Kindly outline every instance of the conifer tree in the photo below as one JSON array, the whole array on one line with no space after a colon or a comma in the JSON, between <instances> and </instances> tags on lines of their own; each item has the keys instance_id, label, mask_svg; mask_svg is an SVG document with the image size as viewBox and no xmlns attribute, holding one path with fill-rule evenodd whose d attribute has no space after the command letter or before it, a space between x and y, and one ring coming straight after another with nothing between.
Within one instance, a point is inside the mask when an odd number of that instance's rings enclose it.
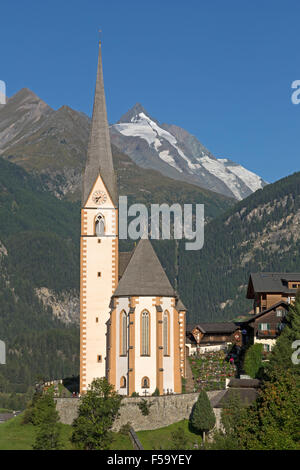
<instances>
[{"instance_id":1,"label":"conifer tree","mask_svg":"<svg viewBox=\"0 0 300 470\"><path fill-rule=\"evenodd\" d=\"M213 429L216 422L216 419L213 410L206 392L203 389L199 394L197 402L195 404L191 414L190 423L193 429L198 432L201 432L203 437L203 443L205 440L205 433Z\"/></svg>"}]
</instances>

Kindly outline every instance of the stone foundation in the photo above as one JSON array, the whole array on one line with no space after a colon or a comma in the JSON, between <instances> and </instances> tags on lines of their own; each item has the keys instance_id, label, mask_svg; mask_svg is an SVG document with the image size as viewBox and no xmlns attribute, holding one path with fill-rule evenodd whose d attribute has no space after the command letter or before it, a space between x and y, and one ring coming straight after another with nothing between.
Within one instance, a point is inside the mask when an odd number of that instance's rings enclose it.
<instances>
[{"instance_id":1,"label":"stone foundation","mask_svg":"<svg viewBox=\"0 0 300 470\"><path fill-rule=\"evenodd\" d=\"M115 421L113 429L115 431L119 430L121 426L130 423L135 431L156 429L167 426L184 419L189 419L193 406L197 400L199 393L190 393L188 394L169 395L154 397L127 397L122 400L122 404L120 410L120 417ZM56 398L57 408L61 422L65 424L71 424L78 414L78 410L80 399L72 398ZM149 404L151 403L149 415L144 416L138 406L144 398ZM208 396L211 401L221 392L218 391L207 392ZM217 421L217 427L219 427L220 416L219 410L214 409Z\"/></svg>"}]
</instances>

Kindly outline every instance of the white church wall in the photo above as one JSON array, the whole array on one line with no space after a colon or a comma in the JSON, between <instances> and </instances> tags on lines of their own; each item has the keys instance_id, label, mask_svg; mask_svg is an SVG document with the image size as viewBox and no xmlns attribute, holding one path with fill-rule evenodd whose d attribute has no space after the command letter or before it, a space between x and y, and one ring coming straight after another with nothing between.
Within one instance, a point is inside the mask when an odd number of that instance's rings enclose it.
<instances>
[{"instance_id":1,"label":"white church wall","mask_svg":"<svg viewBox=\"0 0 300 470\"><path fill-rule=\"evenodd\" d=\"M153 297L139 297L135 309L135 360L134 364L135 374L135 391L142 396L146 391L148 395L153 393L157 386L157 359L156 354L157 350L156 337L157 313L155 305L157 299ZM116 316L116 390L123 395L128 395L128 353L126 357L120 355L120 349L121 327L120 320L122 311L129 313L130 299L125 297L117 299ZM163 313L166 309L169 313L169 332L170 336L169 341L169 356L163 356L163 388L165 393L174 391L174 314L171 298L164 297L160 299ZM146 309L150 314L150 356L141 356L141 313ZM150 381L150 388L146 389L142 388L142 379L147 376ZM126 377L126 388L120 388L121 377Z\"/></svg>"},{"instance_id":2,"label":"white church wall","mask_svg":"<svg viewBox=\"0 0 300 470\"><path fill-rule=\"evenodd\" d=\"M169 313L170 327L169 326L170 338L169 342L170 346L169 357L163 355L163 370L164 368L163 377L163 388L165 393L167 393L167 390L174 391L174 332L174 323L173 308L171 304L171 299L164 297L162 300L162 305L163 313L166 309Z\"/></svg>"},{"instance_id":3,"label":"white church wall","mask_svg":"<svg viewBox=\"0 0 300 470\"><path fill-rule=\"evenodd\" d=\"M106 340L106 323L109 318L109 310L108 297L104 297L98 294L104 290L111 290L112 278L112 264L109 258L111 258L112 247L110 239L103 239L99 245L96 238L89 238L87 242L86 259L87 264L86 281L87 288L86 293L86 354L87 374L86 379L88 385L94 378L105 376ZM101 355L101 362L96 358ZM98 277L98 272L101 272L101 277ZM98 261L101 256L101 262Z\"/></svg>"},{"instance_id":4,"label":"white church wall","mask_svg":"<svg viewBox=\"0 0 300 470\"><path fill-rule=\"evenodd\" d=\"M129 310L129 298L118 298L118 304L116 312L116 359L117 357L116 364L116 389L120 395L128 395L128 356L120 356L120 336L121 338L120 331L121 326L120 323L120 313L124 310L128 316ZM120 388L120 382L123 375L126 379L126 388ZM127 339L128 337L128 329L127 331Z\"/></svg>"},{"instance_id":5,"label":"white church wall","mask_svg":"<svg viewBox=\"0 0 300 470\"><path fill-rule=\"evenodd\" d=\"M155 298L149 297L139 297L139 302L136 307L135 312L135 342L136 346L135 353L135 389L141 396L146 390L150 395L155 391L156 385L156 309L153 305L155 302ZM140 330L141 326L140 322L142 310L148 310L150 313L150 357L142 357L140 349ZM145 389L141 387L142 378L146 376L150 381L150 389Z\"/></svg>"}]
</instances>

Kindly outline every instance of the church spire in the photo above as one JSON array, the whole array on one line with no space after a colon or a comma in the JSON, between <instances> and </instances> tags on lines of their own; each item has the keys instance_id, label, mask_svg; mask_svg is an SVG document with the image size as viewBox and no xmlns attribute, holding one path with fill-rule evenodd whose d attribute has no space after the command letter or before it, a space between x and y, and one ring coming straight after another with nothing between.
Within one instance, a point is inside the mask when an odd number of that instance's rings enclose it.
<instances>
[{"instance_id":1,"label":"church spire","mask_svg":"<svg viewBox=\"0 0 300 470\"><path fill-rule=\"evenodd\" d=\"M117 195L116 179L114 171L113 164L106 108L102 64L101 43L99 43L98 67L93 109L92 121L88 147L87 159L83 182L83 190L82 199L83 205L85 205L98 175L100 175L114 204L118 206Z\"/></svg>"}]
</instances>

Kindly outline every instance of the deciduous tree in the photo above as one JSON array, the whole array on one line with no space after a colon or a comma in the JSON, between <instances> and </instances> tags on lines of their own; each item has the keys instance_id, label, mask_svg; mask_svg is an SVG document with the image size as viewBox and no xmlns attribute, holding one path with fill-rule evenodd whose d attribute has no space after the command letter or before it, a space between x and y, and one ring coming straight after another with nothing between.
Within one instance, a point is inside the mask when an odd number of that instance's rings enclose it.
<instances>
[{"instance_id":1,"label":"deciduous tree","mask_svg":"<svg viewBox=\"0 0 300 470\"><path fill-rule=\"evenodd\" d=\"M121 396L116 393L113 386L104 378L95 379L90 386L88 391L82 396L79 408L79 414L73 424L72 442L80 449L89 450L100 450L109 449L112 438L111 433L111 429L115 419L118 415L121 402Z\"/></svg>"}]
</instances>

